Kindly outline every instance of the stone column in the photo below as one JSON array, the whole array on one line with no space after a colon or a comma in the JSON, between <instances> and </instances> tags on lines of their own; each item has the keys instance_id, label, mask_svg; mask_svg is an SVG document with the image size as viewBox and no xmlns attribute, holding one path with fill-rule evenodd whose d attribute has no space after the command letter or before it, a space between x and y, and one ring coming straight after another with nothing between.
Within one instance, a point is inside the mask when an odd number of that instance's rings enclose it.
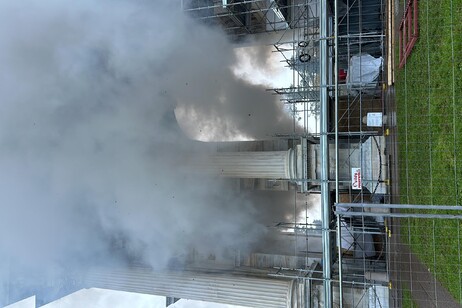
<instances>
[{"instance_id":1,"label":"stone column","mask_svg":"<svg viewBox=\"0 0 462 308\"><path fill-rule=\"evenodd\" d=\"M204 168L209 172L223 177L240 178L280 179L296 179L295 155L293 149L287 151L248 152L219 152L210 156Z\"/></svg>"}]
</instances>

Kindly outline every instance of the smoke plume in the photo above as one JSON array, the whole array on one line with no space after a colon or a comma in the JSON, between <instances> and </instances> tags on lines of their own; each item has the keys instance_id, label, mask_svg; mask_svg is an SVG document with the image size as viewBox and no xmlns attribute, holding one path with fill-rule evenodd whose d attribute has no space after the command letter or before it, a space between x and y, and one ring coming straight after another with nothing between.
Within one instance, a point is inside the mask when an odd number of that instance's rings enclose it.
<instances>
[{"instance_id":1,"label":"smoke plume","mask_svg":"<svg viewBox=\"0 0 462 308\"><path fill-rule=\"evenodd\" d=\"M244 196L238 196L215 179L198 179L177 167L191 155L192 142L176 133L172 115L175 108L188 115L183 127L202 127L211 138L230 138L237 135L257 139L279 131L290 131L292 124L280 110L273 97L257 86L251 85L233 75L231 68L236 59L230 44L222 32L201 25L183 16L178 3L169 1L111 1L13 0L0 2L0 202L2 212L0 219L0 278L3 286L24 276L24 288L13 290L0 289L0 305L39 292L46 299L55 296L30 287L48 275L66 280L62 274L71 269L81 271L94 264L121 264L133 257L156 267L166 266L173 256L185 254L191 246L218 251L232 246L249 247L265 230L255 222L256 210ZM56 295L64 290L55 289Z\"/></svg>"}]
</instances>

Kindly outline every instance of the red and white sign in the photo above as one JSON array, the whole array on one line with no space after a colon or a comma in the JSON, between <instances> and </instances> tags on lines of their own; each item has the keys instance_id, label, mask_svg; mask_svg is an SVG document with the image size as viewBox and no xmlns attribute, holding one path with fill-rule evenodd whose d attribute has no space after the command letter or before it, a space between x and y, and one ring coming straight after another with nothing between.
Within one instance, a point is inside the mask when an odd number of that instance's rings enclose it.
<instances>
[{"instance_id":1,"label":"red and white sign","mask_svg":"<svg viewBox=\"0 0 462 308\"><path fill-rule=\"evenodd\" d=\"M362 187L361 170L361 168L352 168L351 177L352 175L352 189L361 189Z\"/></svg>"}]
</instances>

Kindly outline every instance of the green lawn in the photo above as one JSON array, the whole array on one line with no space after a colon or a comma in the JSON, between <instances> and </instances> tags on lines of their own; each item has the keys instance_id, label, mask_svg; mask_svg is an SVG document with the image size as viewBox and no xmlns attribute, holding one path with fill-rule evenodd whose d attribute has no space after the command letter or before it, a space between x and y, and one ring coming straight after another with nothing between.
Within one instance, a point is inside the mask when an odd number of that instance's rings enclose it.
<instances>
[{"instance_id":1,"label":"green lawn","mask_svg":"<svg viewBox=\"0 0 462 308\"><path fill-rule=\"evenodd\" d=\"M462 205L462 0L419 0L419 15L420 37L404 69L396 69L396 80L395 84L397 104L401 203L414 204L444 204L451 205ZM461 271L462 225L459 221L439 220L424 220L410 219L402 222L405 240L410 243L412 249L426 263L428 267L457 300L462 303Z\"/></svg>"},{"instance_id":2,"label":"green lawn","mask_svg":"<svg viewBox=\"0 0 462 308\"><path fill-rule=\"evenodd\" d=\"M412 298L411 293L409 288L406 283L406 285L403 285L402 290L402 308L418 308L417 304L416 304Z\"/></svg>"}]
</instances>

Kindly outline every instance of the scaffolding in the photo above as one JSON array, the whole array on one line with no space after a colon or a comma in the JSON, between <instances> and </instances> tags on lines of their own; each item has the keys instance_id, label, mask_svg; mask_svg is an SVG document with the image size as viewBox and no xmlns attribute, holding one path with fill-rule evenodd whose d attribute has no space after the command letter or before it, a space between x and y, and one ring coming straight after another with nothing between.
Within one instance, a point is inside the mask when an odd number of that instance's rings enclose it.
<instances>
[{"instance_id":1,"label":"scaffolding","mask_svg":"<svg viewBox=\"0 0 462 308\"><path fill-rule=\"evenodd\" d=\"M293 134L277 136L305 144L304 149L309 171L303 178L297 179L298 187L294 192L294 220L276 223L274 228L292 236L294 244L293 256L303 260L292 267L283 266L275 267L270 276L297 279L304 287L304 307L354 307L402 307L405 302L405 283L401 274L406 265L406 258L413 259L413 238L401 235L404 225L407 231L412 229L414 220L421 220L433 225L434 251L438 239L434 229L441 221L452 220L460 231L460 206L443 206L400 205L389 181L398 177L391 168L396 158L389 146L395 141L390 133L395 115L389 86L393 84L393 58L394 0L346 0L224 1L191 1L191 3L207 2L206 12L193 4L185 9L202 19L220 23L227 33L239 41L245 36L266 32L272 32L274 52L280 53L283 63L292 73L291 86L270 89L287 106L303 130L294 129ZM309 213L308 198L318 195L321 208L321 220L313 223ZM320 251L312 251L310 243L315 238L322 243ZM305 212L305 217L297 215L300 211ZM461 259L460 252L453 257Z\"/></svg>"},{"instance_id":2,"label":"scaffolding","mask_svg":"<svg viewBox=\"0 0 462 308\"><path fill-rule=\"evenodd\" d=\"M248 35L278 31L289 28L301 27L297 24L300 19L294 12L298 12L297 8L301 8L305 5L302 2L298 4L288 0L182 0L182 6L184 11L188 14L206 23L218 25L231 37L237 41L244 38Z\"/></svg>"},{"instance_id":3,"label":"scaffolding","mask_svg":"<svg viewBox=\"0 0 462 308\"><path fill-rule=\"evenodd\" d=\"M283 104L290 104L297 115L303 119L303 133L315 144L318 160L313 168L318 169L314 177L303 179L310 182L308 194L318 193L320 197L321 221L318 226L322 239L322 251L320 255L317 275L294 275L306 279L307 295L306 306L343 307L343 302L355 305L352 307L388 306L389 301L386 247L383 234L385 229L383 215L378 219L347 219L340 214L332 215L333 204L340 202L367 202L388 203L389 190L385 183L388 178L387 159L384 154L386 113L383 85L386 81L384 62L386 50L386 15L387 3L381 0L346 1L306 1L300 9L299 20L295 23L303 26L293 29L286 29L274 46L275 50L281 53L285 63L293 72L292 87L273 89L274 93L280 95ZM354 172L363 183L354 185ZM306 195L298 193L295 198L303 199ZM307 227L305 236L312 237ZM376 248L373 239L381 242ZM304 237L299 227L297 235ZM313 253L305 255L308 260Z\"/></svg>"}]
</instances>

